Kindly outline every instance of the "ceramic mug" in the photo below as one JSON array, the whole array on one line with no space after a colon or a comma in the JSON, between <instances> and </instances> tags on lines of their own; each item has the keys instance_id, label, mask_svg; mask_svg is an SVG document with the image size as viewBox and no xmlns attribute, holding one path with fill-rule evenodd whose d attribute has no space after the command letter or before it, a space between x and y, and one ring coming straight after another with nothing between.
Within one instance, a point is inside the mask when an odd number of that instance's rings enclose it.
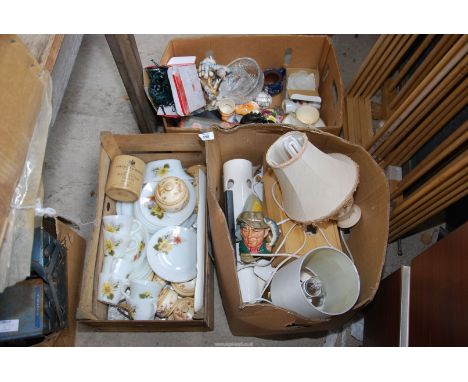
<instances>
[{"instance_id":1,"label":"ceramic mug","mask_svg":"<svg viewBox=\"0 0 468 382\"><path fill-rule=\"evenodd\" d=\"M114 260L114 261L111 268L110 274L115 278L123 280L128 278L133 269L132 263L122 258L118 258Z\"/></svg>"},{"instance_id":2,"label":"ceramic mug","mask_svg":"<svg viewBox=\"0 0 468 382\"><path fill-rule=\"evenodd\" d=\"M129 243L129 239L126 235L107 232L108 231L104 231L104 252L105 256L109 256L115 258L120 258L124 257L128 247Z\"/></svg>"},{"instance_id":3,"label":"ceramic mug","mask_svg":"<svg viewBox=\"0 0 468 382\"><path fill-rule=\"evenodd\" d=\"M126 301L128 305L128 309L129 315L132 320L150 320L154 319L155 313L157 308L155 299L148 299L144 300L137 298L130 298L126 297Z\"/></svg>"},{"instance_id":4,"label":"ceramic mug","mask_svg":"<svg viewBox=\"0 0 468 382\"><path fill-rule=\"evenodd\" d=\"M143 236L141 231L136 234L132 236L130 240L123 258L124 259L132 263L136 263L143 257L144 257L146 246Z\"/></svg>"},{"instance_id":5,"label":"ceramic mug","mask_svg":"<svg viewBox=\"0 0 468 382\"><path fill-rule=\"evenodd\" d=\"M149 300L156 301L163 287L160 283L147 280L133 280L125 283L125 287L129 286L130 290L130 294L124 290L122 292L126 299L139 300Z\"/></svg>"},{"instance_id":6,"label":"ceramic mug","mask_svg":"<svg viewBox=\"0 0 468 382\"><path fill-rule=\"evenodd\" d=\"M130 216L126 215L108 215L103 217L104 232L110 233L121 234L125 236L131 235L131 234L136 232L141 229L141 223L137 220Z\"/></svg>"},{"instance_id":7,"label":"ceramic mug","mask_svg":"<svg viewBox=\"0 0 468 382\"><path fill-rule=\"evenodd\" d=\"M111 274L105 273L101 273L99 277L99 285L98 300L107 304L117 305L121 299L121 296L123 284L123 280L116 277Z\"/></svg>"},{"instance_id":8,"label":"ceramic mug","mask_svg":"<svg viewBox=\"0 0 468 382\"><path fill-rule=\"evenodd\" d=\"M113 256L104 256L104 258L101 273L110 274L112 269L114 258Z\"/></svg>"}]
</instances>

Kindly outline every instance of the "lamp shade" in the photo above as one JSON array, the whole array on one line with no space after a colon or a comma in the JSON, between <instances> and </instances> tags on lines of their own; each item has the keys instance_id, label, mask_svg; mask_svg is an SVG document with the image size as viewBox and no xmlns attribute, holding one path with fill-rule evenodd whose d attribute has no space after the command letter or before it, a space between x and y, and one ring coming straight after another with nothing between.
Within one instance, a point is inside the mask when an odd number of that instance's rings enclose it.
<instances>
[{"instance_id":1,"label":"lamp shade","mask_svg":"<svg viewBox=\"0 0 468 382\"><path fill-rule=\"evenodd\" d=\"M326 154L310 143L305 133L294 131L285 134L275 141L268 150L266 156L267 162L273 170L278 180L283 196L283 207L289 218L302 223L310 224L335 218L342 208L353 203L353 196L358 184L359 172L358 165L348 157L344 161L341 154Z\"/></svg>"}]
</instances>

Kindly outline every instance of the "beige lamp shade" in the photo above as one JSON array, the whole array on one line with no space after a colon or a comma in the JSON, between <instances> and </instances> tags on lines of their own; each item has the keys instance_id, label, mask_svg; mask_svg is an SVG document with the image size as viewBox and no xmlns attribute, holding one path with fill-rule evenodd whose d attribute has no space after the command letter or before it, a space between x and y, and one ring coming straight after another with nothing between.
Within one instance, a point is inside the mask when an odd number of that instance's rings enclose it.
<instances>
[{"instance_id":1,"label":"beige lamp shade","mask_svg":"<svg viewBox=\"0 0 468 382\"><path fill-rule=\"evenodd\" d=\"M358 184L359 173L357 164L349 158L349 160L343 160L342 154L326 154L310 143L305 133L294 131L285 134L275 141L266 153L266 160L275 173L282 191L285 213L292 219L299 222L308 224L332 219L346 206L352 204L353 196Z\"/></svg>"}]
</instances>

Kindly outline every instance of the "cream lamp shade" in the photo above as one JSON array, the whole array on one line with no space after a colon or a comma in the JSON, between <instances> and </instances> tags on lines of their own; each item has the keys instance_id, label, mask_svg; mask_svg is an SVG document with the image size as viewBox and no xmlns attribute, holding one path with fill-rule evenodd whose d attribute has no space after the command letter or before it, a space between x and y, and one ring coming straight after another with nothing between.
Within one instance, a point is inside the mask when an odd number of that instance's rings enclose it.
<instances>
[{"instance_id":1,"label":"cream lamp shade","mask_svg":"<svg viewBox=\"0 0 468 382\"><path fill-rule=\"evenodd\" d=\"M353 195L357 187L359 175L358 165L350 159L346 160L342 159L343 154L327 154L321 151L308 141L307 134L297 131L285 134L276 140L268 150L266 156L267 162L273 170L278 180L282 193L285 213L293 220L303 223L310 224L335 218L343 208L353 203Z\"/></svg>"}]
</instances>

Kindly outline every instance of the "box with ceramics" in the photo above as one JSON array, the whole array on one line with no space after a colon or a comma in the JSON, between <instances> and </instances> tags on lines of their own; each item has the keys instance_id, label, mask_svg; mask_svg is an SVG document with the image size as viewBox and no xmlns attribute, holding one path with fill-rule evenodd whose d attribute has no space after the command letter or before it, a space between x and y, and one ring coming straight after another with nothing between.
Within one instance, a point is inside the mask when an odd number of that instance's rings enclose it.
<instances>
[{"instance_id":1,"label":"box with ceramics","mask_svg":"<svg viewBox=\"0 0 468 382\"><path fill-rule=\"evenodd\" d=\"M203 310L204 288L205 237L206 207L205 203L206 187L205 168L199 164L184 169L180 160L171 158L147 162L130 155L117 155L112 161L105 189L106 195L114 200L116 214L103 216L102 221L103 250L104 254L98 282L97 300L109 306L107 319L112 320L192 320Z\"/></svg>"}]
</instances>

